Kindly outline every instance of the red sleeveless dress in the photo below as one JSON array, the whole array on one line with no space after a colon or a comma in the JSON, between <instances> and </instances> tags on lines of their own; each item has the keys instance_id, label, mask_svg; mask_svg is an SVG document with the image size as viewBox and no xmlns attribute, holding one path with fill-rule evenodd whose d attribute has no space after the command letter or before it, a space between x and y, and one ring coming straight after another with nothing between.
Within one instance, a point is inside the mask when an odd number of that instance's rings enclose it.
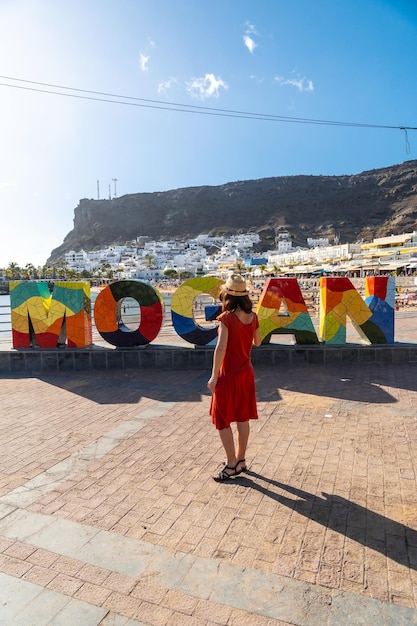
<instances>
[{"instance_id":1,"label":"red sleeveless dress","mask_svg":"<svg viewBox=\"0 0 417 626\"><path fill-rule=\"evenodd\" d=\"M258 418L256 402L256 398L254 372L250 357L254 334L259 325L257 315L253 313L253 321L249 324L244 324L233 311L225 311L217 319L228 328L228 340L224 359L219 372L217 384L211 400L210 413L214 426L219 430L230 427L231 422L242 422Z\"/></svg>"}]
</instances>

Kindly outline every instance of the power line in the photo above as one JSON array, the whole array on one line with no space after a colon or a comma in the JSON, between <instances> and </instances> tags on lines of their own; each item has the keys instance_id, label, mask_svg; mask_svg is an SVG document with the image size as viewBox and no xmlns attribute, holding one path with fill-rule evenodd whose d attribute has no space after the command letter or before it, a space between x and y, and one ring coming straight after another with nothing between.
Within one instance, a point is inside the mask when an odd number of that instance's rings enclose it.
<instances>
[{"instance_id":1,"label":"power line","mask_svg":"<svg viewBox=\"0 0 417 626\"><path fill-rule=\"evenodd\" d=\"M0 75L0 79L19 82L28 85L34 85L38 87L32 87L14 84L0 83L0 86L61 96L138 107L215 116L238 118L277 122L348 127L379 129L392 129L404 131L406 135L408 130L417 130L417 127L402 125L398 126L392 125L363 123L282 116L278 115L200 106L180 103L169 103L163 101L83 89L22 79ZM64 90L69 93L53 90L57 89Z\"/></svg>"}]
</instances>

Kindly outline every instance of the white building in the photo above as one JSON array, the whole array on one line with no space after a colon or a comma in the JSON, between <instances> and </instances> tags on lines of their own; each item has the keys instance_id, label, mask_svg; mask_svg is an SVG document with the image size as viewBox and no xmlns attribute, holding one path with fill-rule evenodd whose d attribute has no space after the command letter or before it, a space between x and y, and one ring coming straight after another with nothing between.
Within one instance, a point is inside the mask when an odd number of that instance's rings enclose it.
<instances>
[{"instance_id":1,"label":"white building","mask_svg":"<svg viewBox=\"0 0 417 626\"><path fill-rule=\"evenodd\" d=\"M321 247L325 247L329 246L329 239L327 238L307 238L307 243L309 248Z\"/></svg>"},{"instance_id":2,"label":"white building","mask_svg":"<svg viewBox=\"0 0 417 626\"><path fill-rule=\"evenodd\" d=\"M83 250L81 249L80 251L76 252L72 250L66 253L64 258L66 263L69 265L79 265L86 261L87 259L87 253Z\"/></svg>"},{"instance_id":3,"label":"white building","mask_svg":"<svg viewBox=\"0 0 417 626\"><path fill-rule=\"evenodd\" d=\"M293 249L292 242L290 239L282 239L277 242L277 249L279 253L283 253L289 251Z\"/></svg>"},{"instance_id":4,"label":"white building","mask_svg":"<svg viewBox=\"0 0 417 626\"><path fill-rule=\"evenodd\" d=\"M282 232L284 233L279 233L275 238L275 246L278 252L281 253L286 252L292 249L292 240L290 234L287 232Z\"/></svg>"},{"instance_id":5,"label":"white building","mask_svg":"<svg viewBox=\"0 0 417 626\"><path fill-rule=\"evenodd\" d=\"M271 254L268 258L268 266L289 267L300 265L306 265L313 264L322 265L326 263L331 264L338 263L352 259L352 253L350 247L351 244L341 244L337 246L318 247L311 249L298 249L293 252L289 252L281 254Z\"/></svg>"}]
</instances>

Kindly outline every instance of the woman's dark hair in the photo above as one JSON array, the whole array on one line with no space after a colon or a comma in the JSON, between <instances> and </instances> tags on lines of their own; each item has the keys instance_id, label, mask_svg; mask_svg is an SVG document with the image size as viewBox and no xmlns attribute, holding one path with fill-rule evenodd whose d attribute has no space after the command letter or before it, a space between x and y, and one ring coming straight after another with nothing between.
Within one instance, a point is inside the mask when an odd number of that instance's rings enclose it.
<instances>
[{"instance_id":1,"label":"woman's dark hair","mask_svg":"<svg viewBox=\"0 0 417 626\"><path fill-rule=\"evenodd\" d=\"M251 313L253 305L251 300L248 295L242 296L236 296L229 294L226 292L220 292L220 299L222 303L222 312L227 311L234 311L238 308L242 309L245 313Z\"/></svg>"}]
</instances>

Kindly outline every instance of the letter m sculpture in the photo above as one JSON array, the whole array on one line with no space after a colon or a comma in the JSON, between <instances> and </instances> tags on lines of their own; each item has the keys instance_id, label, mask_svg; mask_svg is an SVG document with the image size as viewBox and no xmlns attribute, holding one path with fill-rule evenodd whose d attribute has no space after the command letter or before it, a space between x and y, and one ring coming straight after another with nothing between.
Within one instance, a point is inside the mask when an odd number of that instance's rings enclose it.
<instances>
[{"instance_id":1,"label":"letter m sculpture","mask_svg":"<svg viewBox=\"0 0 417 626\"><path fill-rule=\"evenodd\" d=\"M51 296L47 283L28 281L26 282L11 282L9 286L11 303L12 339L14 348L27 348L32 347L53 348L66 343L68 347L88 347L92 342L91 302L90 295L90 282L56 282Z\"/></svg>"}]
</instances>

